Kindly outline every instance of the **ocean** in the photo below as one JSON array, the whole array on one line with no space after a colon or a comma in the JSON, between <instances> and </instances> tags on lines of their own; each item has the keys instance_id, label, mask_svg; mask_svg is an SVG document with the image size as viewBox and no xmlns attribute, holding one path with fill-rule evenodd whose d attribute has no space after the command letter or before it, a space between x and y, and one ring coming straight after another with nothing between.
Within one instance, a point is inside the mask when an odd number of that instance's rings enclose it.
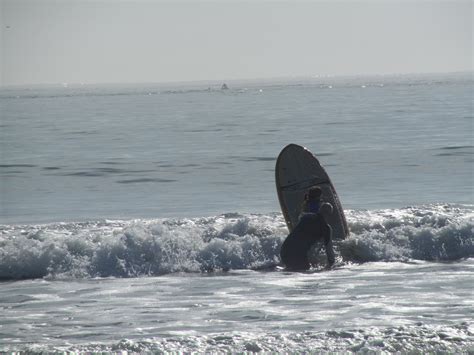
<instances>
[{"instance_id":1,"label":"ocean","mask_svg":"<svg viewBox=\"0 0 474 355\"><path fill-rule=\"evenodd\" d=\"M228 91L216 82L108 85L69 84L0 88L0 352L208 352L433 352L474 353L474 187L473 73L336 77L323 77L226 81ZM317 266L306 272L289 272L279 268L279 249L288 232L278 204L274 178L275 160L282 148L292 142L306 147L316 155L336 186L351 232L348 239L334 243L338 262L333 270L324 270L324 252L313 251L311 257Z\"/></svg>"}]
</instances>

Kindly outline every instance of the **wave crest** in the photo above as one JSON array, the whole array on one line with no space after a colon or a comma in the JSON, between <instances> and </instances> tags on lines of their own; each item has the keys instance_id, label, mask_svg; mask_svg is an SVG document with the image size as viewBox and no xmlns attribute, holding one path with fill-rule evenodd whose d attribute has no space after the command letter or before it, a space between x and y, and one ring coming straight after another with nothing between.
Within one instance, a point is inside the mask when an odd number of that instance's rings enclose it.
<instances>
[{"instance_id":1,"label":"wave crest","mask_svg":"<svg viewBox=\"0 0 474 355\"><path fill-rule=\"evenodd\" d=\"M351 236L340 244L340 253L345 260L360 262L377 261L402 261L410 259L433 261L449 261L474 256L474 231L473 212L471 208L448 205L430 205L432 206L412 207L395 210L369 211L353 211L349 215L349 223L351 231Z\"/></svg>"},{"instance_id":2,"label":"wave crest","mask_svg":"<svg viewBox=\"0 0 474 355\"><path fill-rule=\"evenodd\" d=\"M204 272L218 270L245 269L259 269L274 266L279 263L279 250L288 230L280 213L264 215L232 213L213 217L197 218L121 221L106 221L23 226L9 225L0 226L0 279L14 279L52 277L70 278L101 277L130 277L154 275L176 272ZM472 206L430 205L399 209L371 211L346 211L351 234L347 240L336 242L336 250L344 262L395 261L406 261L412 259L431 261L451 261L474 256L474 212ZM313 251L312 260L324 260Z\"/></svg>"}]
</instances>

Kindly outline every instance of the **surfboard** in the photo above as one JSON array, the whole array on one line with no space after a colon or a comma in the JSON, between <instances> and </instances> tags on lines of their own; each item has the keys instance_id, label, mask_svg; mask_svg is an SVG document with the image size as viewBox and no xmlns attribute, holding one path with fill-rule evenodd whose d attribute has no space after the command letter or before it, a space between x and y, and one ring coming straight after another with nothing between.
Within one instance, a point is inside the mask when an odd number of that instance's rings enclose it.
<instances>
[{"instance_id":1,"label":"surfboard","mask_svg":"<svg viewBox=\"0 0 474 355\"><path fill-rule=\"evenodd\" d=\"M333 229L333 239L343 239L347 237L349 233L348 227L340 201L335 189L328 175L315 156L307 148L294 144L288 144L280 153L277 159L275 170L275 175L276 185L280 206L290 233L296 225L298 221L303 203L305 194L310 187L317 186L322 189L321 201L331 203L334 209L332 214L326 218Z\"/></svg>"}]
</instances>

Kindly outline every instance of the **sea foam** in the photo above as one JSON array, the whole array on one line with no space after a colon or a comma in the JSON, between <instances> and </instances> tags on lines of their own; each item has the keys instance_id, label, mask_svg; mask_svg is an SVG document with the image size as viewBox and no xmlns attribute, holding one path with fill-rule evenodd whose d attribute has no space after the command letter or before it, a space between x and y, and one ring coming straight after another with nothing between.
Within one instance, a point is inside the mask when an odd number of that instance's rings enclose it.
<instances>
[{"instance_id":1,"label":"sea foam","mask_svg":"<svg viewBox=\"0 0 474 355\"><path fill-rule=\"evenodd\" d=\"M60 223L41 225L0 225L0 280L50 277L55 278L128 277L158 275L177 272L196 273L223 270L272 268L280 263L279 253L281 245L288 232L281 213L274 213L265 215L232 213L212 217L194 218L117 221L96 221L76 223ZM346 214L351 233L345 241L336 241L335 246L340 263L380 262L417 260L434 261L453 261L474 256L474 212L472 206L446 205L429 205L385 210L363 211L348 210ZM324 262L323 252L313 251L312 260Z\"/></svg>"},{"instance_id":2,"label":"sea foam","mask_svg":"<svg viewBox=\"0 0 474 355\"><path fill-rule=\"evenodd\" d=\"M169 337L158 337L139 340L124 339L112 344L95 344L67 346L28 345L27 350L35 353L44 352L128 352L139 353L148 352L159 353L166 352L189 353L195 352L204 353L215 352L220 353L224 352L229 353L287 352L291 353L300 352L305 353L310 349L314 352L355 352L359 353L428 352L469 353L474 338L472 328L466 323L446 326L429 326L421 323L415 326L402 326L390 328L377 328L355 329L339 331L330 330L325 332L277 333L262 333L258 334L247 332L220 333L209 335L189 335Z\"/></svg>"}]
</instances>

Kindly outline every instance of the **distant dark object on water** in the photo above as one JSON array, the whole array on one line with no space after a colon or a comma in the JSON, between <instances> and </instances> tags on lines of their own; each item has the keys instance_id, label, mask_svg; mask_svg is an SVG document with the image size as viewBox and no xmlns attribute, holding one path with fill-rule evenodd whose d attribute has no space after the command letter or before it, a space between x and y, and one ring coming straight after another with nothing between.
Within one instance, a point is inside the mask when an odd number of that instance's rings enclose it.
<instances>
[{"instance_id":1,"label":"distant dark object on water","mask_svg":"<svg viewBox=\"0 0 474 355\"><path fill-rule=\"evenodd\" d=\"M221 86L221 90L228 90L229 89L226 83L223 83L222 88Z\"/></svg>"}]
</instances>

